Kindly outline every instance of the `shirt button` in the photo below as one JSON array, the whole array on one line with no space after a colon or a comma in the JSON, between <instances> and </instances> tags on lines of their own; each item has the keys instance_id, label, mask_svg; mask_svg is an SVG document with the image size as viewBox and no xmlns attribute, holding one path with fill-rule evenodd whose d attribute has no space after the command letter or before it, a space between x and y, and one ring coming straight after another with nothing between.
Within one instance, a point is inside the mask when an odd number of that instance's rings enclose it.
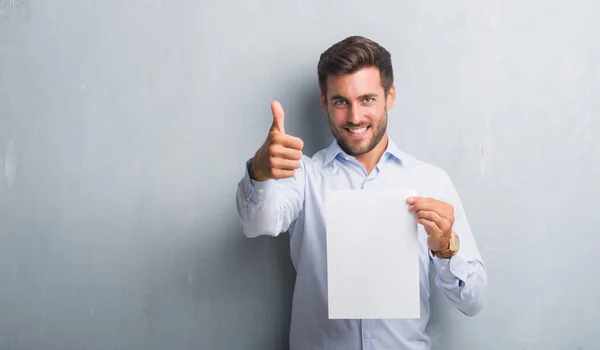
<instances>
[{"instance_id":1,"label":"shirt button","mask_svg":"<svg viewBox=\"0 0 600 350\"><path fill-rule=\"evenodd\" d=\"M263 191L262 187L261 189L260 187L257 191L259 192L257 193L262 193Z\"/></svg>"},{"instance_id":2,"label":"shirt button","mask_svg":"<svg viewBox=\"0 0 600 350\"><path fill-rule=\"evenodd\" d=\"M345 160L349 161L347 160L349 160L351 159L347 156L346 155Z\"/></svg>"},{"instance_id":3,"label":"shirt button","mask_svg":"<svg viewBox=\"0 0 600 350\"><path fill-rule=\"evenodd\" d=\"M372 336L372 333L370 332L369 331L366 335L366 336L369 340Z\"/></svg>"},{"instance_id":4,"label":"shirt button","mask_svg":"<svg viewBox=\"0 0 600 350\"><path fill-rule=\"evenodd\" d=\"M446 267L445 266L441 266L441 270L444 271L446 270Z\"/></svg>"}]
</instances>

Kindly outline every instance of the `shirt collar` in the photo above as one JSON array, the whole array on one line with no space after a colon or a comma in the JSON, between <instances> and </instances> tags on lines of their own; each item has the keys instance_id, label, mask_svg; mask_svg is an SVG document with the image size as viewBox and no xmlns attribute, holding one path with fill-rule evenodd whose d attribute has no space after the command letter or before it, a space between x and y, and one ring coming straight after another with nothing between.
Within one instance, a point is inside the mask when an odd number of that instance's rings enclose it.
<instances>
[{"instance_id":1,"label":"shirt collar","mask_svg":"<svg viewBox=\"0 0 600 350\"><path fill-rule=\"evenodd\" d=\"M335 138L332 143L327 148L325 152L325 161L324 165L327 166L339 155L343 157L349 156L342 150ZM405 156L398 148L396 144L388 134L388 144L386 149L382 156L382 160L388 157L392 157L402 164Z\"/></svg>"}]
</instances>

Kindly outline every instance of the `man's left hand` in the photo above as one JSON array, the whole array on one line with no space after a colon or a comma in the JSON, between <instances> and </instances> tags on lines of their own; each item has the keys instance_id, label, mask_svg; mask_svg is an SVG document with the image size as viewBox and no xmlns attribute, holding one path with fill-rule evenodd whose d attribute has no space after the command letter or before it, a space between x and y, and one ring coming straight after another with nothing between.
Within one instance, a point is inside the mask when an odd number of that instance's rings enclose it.
<instances>
[{"instance_id":1,"label":"man's left hand","mask_svg":"<svg viewBox=\"0 0 600 350\"><path fill-rule=\"evenodd\" d=\"M454 213L454 207L447 203L435 199L423 197L409 197L407 201L409 205L409 210L415 214L420 224L423 225L428 235L427 241L429 248L433 251L442 251L449 248L452 229L455 220Z\"/></svg>"}]
</instances>

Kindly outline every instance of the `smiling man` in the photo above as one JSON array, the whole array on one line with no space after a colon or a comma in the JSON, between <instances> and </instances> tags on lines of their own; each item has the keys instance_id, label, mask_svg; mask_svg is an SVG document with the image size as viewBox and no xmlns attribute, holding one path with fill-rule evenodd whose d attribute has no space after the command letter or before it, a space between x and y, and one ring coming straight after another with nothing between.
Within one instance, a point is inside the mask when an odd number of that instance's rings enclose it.
<instances>
[{"instance_id":1,"label":"smiling man","mask_svg":"<svg viewBox=\"0 0 600 350\"><path fill-rule=\"evenodd\" d=\"M292 261L297 273L293 302L290 336L290 350L308 349L430 349L430 340L425 330L430 314L429 300L430 290L428 275L431 268L436 270L435 285L459 311L469 316L477 314L482 308L481 298L487 281L484 265L459 197L452 182L446 172L399 150L387 132L388 110L394 106L396 94L394 83L391 56L387 50L372 40L354 35L334 44L321 55L318 65L318 73L322 106L328 118L330 129L335 139L330 146L309 157L302 154L303 140L285 133L283 107L277 102L271 103L273 122L264 143L246 164L246 172L238 186L236 201L244 236L251 237L263 235L274 236L289 230ZM329 188L358 190L373 189L416 188L420 196L406 200L418 223L420 246L420 297L421 319L340 320L328 318L326 236L323 195ZM362 213L348 213L349 221Z\"/></svg>"}]
</instances>

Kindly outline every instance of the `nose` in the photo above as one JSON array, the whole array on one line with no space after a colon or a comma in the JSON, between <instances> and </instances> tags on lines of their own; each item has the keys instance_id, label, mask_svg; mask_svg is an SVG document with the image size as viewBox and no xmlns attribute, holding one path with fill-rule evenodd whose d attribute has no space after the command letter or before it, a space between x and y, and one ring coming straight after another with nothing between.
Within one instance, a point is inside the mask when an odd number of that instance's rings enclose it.
<instances>
[{"instance_id":1,"label":"nose","mask_svg":"<svg viewBox=\"0 0 600 350\"><path fill-rule=\"evenodd\" d=\"M354 124L356 125L360 123L361 116L360 111L360 107L358 103L353 102L348 109L348 113L347 118L348 123Z\"/></svg>"}]
</instances>

